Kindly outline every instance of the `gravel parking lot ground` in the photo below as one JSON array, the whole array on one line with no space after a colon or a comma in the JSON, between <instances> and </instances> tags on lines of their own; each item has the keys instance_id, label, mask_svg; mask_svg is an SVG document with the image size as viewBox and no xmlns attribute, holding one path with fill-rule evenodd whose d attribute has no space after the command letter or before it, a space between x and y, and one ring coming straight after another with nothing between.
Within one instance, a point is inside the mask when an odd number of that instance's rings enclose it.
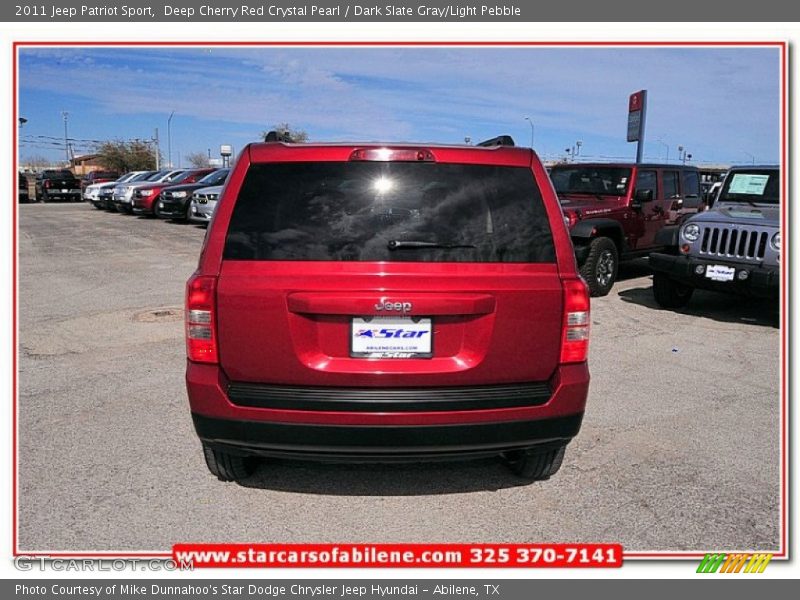
<instances>
[{"instance_id":1,"label":"gravel parking lot ground","mask_svg":"<svg viewBox=\"0 0 800 600\"><path fill-rule=\"evenodd\" d=\"M776 549L779 541L779 334L774 304L700 292L684 313L656 309L645 262L627 266L610 296L592 301L591 392L582 432L569 448L561 472L548 482L523 486L497 461L396 465L335 465L285 461L266 462L242 485L220 483L207 472L190 419L183 380L184 360L182 309L184 282L194 269L204 232L197 227L97 211L85 204L19 206L19 545L21 550L167 550L177 541L262 542L456 542L619 541L628 550Z\"/></svg>"}]
</instances>

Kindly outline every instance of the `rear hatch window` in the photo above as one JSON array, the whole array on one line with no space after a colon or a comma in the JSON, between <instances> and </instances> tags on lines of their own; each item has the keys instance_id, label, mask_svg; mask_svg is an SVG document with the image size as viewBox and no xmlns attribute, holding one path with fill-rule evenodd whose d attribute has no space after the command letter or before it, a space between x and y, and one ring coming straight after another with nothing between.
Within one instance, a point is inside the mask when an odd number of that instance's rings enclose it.
<instances>
[{"instance_id":1,"label":"rear hatch window","mask_svg":"<svg viewBox=\"0 0 800 600\"><path fill-rule=\"evenodd\" d=\"M541 194L530 169L521 167L403 162L292 162L257 164L250 166L234 208L225 244L224 257L230 260L368 261L524 263L555 262L553 240Z\"/></svg>"}]
</instances>

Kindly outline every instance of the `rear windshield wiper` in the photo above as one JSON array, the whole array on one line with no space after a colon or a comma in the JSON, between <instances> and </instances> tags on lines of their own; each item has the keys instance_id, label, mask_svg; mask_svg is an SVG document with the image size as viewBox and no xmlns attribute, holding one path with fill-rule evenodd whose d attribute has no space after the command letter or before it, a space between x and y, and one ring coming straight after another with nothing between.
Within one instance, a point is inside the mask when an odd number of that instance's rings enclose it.
<instances>
[{"instance_id":1,"label":"rear windshield wiper","mask_svg":"<svg viewBox=\"0 0 800 600\"><path fill-rule=\"evenodd\" d=\"M474 248L477 246L470 244L463 244L425 241L417 240L390 240L387 245L389 250L408 249L419 249L438 248L449 249L470 248Z\"/></svg>"}]
</instances>

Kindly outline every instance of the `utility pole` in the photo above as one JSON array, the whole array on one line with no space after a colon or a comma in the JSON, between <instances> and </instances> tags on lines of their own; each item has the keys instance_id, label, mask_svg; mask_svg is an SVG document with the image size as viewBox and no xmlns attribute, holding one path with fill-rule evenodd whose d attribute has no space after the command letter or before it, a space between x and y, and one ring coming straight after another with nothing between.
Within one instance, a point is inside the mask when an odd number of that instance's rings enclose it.
<instances>
[{"instance_id":1,"label":"utility pole","mask_svg":"<svg viewBox=\"0 0 800 600\"><path fill-rule=\"evenodd\" d=\"M168 119L168 154L169 166L171 169L173 165L172 161L171 146L171 121L174 115L175 111L173 110L170 115Z\"/></svg>"},{"instance_id":2,"label":"utility pole","mask_svg":"<svg viewBox=\"0 0 800 600\"><path fill-rule=\"evenodd\" d=\"M68 139L68 122L69 112L65 111L61 112L64 123L64 135L65 149L65 153L67 164L69 164L70 160L70 155Z\"/></svg>"},{"instance_id":3,"label":"utility pole","mask_svg":"<svg viewBox=\"0 0 800 600\"><path fill-rule=\"evenodd\" d=\"M155 129L155 135L154 139L155 147L155 159L156 171L160 170L160 155L159 132L157 126Z\"/></svg>"}]
</instances>

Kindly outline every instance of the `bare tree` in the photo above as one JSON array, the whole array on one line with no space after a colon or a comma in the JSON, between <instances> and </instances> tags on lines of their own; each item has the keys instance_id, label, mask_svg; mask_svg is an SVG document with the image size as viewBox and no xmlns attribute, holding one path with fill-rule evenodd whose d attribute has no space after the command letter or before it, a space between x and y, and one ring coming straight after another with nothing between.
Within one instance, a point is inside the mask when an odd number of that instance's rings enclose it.
<instances>
[{"instance_id":1,"label":"bare tree","mask_svg":"<svg viewBox=\"0 0 800 600\"><path fill-rule=\"evenodd\" d=\"M20 165L23 169L31 171L40 171L53 164L53 161L41 155L29 155L20 162Z\"/></svg>"},{"instance_id":2,"label":"bare tree","mask_svg":"<svg viewBox=\"0 0 800 600\"><path fill-rule=\"evenodd\" d=\"M196 152L191 152L186 154L184 158L192 167L197 168L204 168L210 166L210 160L207 154L201 151Z\"/></svg>"},{"instance_id":3,"label":"bare tree","mask_svg":"<svg viewBox=\"0 0 800 600\"><path fill-rule=\"evenodd\" d=\"M293 129L288 123L284 122L276 125L269 129L262 131L260 135L261 139L266 140L267 136L270 131L276 131L280 136L287 134L293 142L300 143L308 142L309 136L305 130L299 129Z\"/></svg>"}]
</instances>

